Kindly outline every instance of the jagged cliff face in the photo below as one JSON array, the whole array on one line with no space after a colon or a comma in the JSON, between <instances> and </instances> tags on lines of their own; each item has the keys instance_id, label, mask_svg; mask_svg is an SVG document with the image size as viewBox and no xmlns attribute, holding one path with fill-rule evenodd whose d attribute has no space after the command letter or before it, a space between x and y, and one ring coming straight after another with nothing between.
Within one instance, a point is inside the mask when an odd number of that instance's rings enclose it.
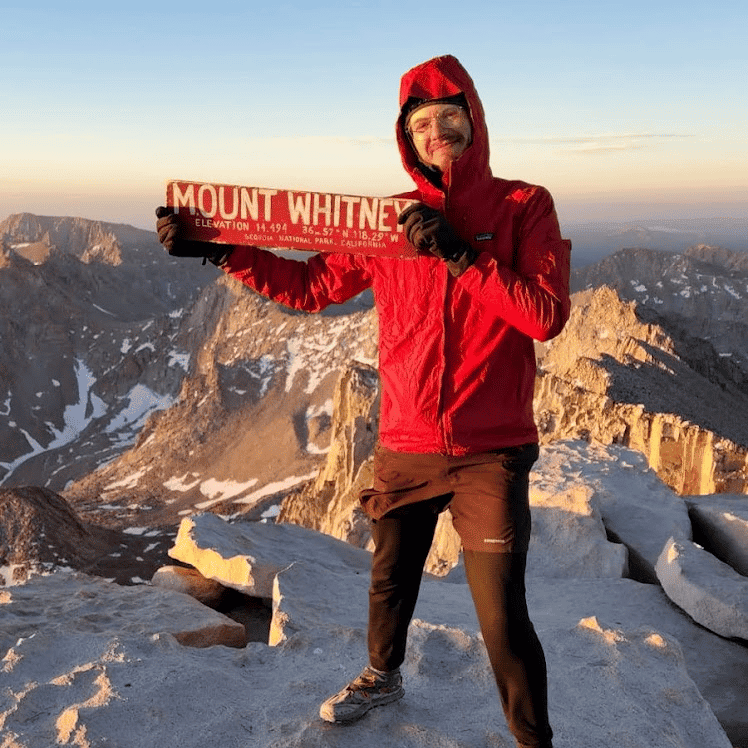
<instances>
[{"instance_id":1,"label":"jagged cliff face","mask_svg":"<svg viewBox=\"0 0 748 748\"><path fill-rule=\"evenodd\" d=\"M127 521L132 494L148 497L148 512L140 515L149 523L170 522L178 514L210 509L220 513L261 513L268 499L299 483L312 480L329 448L334 388L341 371L354 359L371 366L376 358L377 328L374 312L364 311L338 316L296 314L265 300L228 278L223 278L206 289L188 316L184 317L175 340L193 351L179 392L171 406L153 416L139 433L136 445L118 459L68 487L65 496L88 511L95 511L102 497L122 524Z\"/></svg>"},{"instance_id":2,"label":"jagged cliff face","mask_svg":"<svg viewBox=\"0 0 748 748\"><path fill-rule=\"evenodd\" d=\"M543 440L579 438L629 446L642 452L664 481L681 494L748 491L748 396L731 377L731 370L708 342L679 339L634 302L622 302L615 291L605 287L575 295L572 315L564 331L542 351L536 388L535 411Z\"/></svg>"},{"instance_id":3,"label":"jagged cliff face","mask_svg":"<svg viewBox=\"0 0 748 748\"><path fill-rule=\"evenodd\" d=\"M664 321L677 337L689 342L694 349L698 348L697 341L706 341L690 362L695 368L703 358L702 371L708 376L719 370L721 376L737 384L748 394L748 253L698 245L681 254L671 254L642 249L623 250L594 265L576 270L572 273L572 291L576 292L605 285L616 290L621 299L635 302L639 308L646 309ZM713 366L714 357L719 358L719 366Z\"/></svg>"},{"instance_id":4,"label":"jagged cliff face","mask_svg":"<svg viewBox=\"0 0 748 748\"><path fill-rule=\"evenodd\" d=\"M231 512L261 510L264 498L312 477L329 449L333 387L342 368L354 359L369 365L376 363L377 317L359 300L314 317L295 313L264 300L200 261L168 258L152 233L72 219L51 219L23 215L3 222L0 342L0 479L5 486L40 485L67 493L77 504L114 525L128 523L134 514L146 513L151 521L173 521L179 514L208 506ZM33 261L22 255L34 242L48 249ZM116 250L116 265L102 252L94 251L90 242Z\"/></svg>"},{"instance_id":5,"label":"jagged cliff face","mask_svg":"<svg viewBox=\"0 0 748 748\"><path fill-rule=\"evenodd\" d=\"M41 264L56 251L76 257L86 264L97 261L116 266L122 263L121 249L122 241L137 240L138 233L146 234L135 229L130 229L129 236L125 227L79 218L67 218L41 217L25 213L11 216L0 223L0 235L6 239L15 253L36 264Z\"/></svg>"},{"instance_id":6,"label":"jagged cliff face","mask_svg":"<svg viewBox=\"0 0 748 748\"><path fill-rule=\"evenodd\" d=\"M91 470L131 444L148 413L171 402L179 392L189 351L175 343L183 308L193 303L201 287L219 274L213 267L201 268L171 259L160 247L153 233L128 227L68 218L47 218L21 214L0 222L2 261L0 265L0 479L14 481L12 485L41 484L58 490L71 478Z\"/></svg>"},{"instance_id":7,"label":"jagged cliff face","mask_svg":"<svg viewBox=\"0 0 748 748\"><path fill-rule=\"evenodd\" d=\"M336 384L333 403L331 431L331 448L324 463L313 480L288 493L283 499L278 517L278 522L288 522L317 530L359 547L373 550L369 520L361 509L358 496L362 490L371 486L374 450L378 428L379 382L374 368L353 364L342 372ZM440 515L431 549L425 565L427 572L440 576L449 572L457 562L461 547L460 539L453 527L449 510Z\"/></svg>"},{"instance_id":8,"label":"jagged cliff face","mask_svg":"<svg viewBox=\"0 0 748 748\"><path fill-rule=\"evenodd\" d=\"M334 393L330 434L332 447L314 480L293 491L284 499L278 520L290 522L323 532L361 547L368 547L370 538L368 523L359 506L358 497L360 491L370 486L372 477L372 459L378 428L379 385L376 369L355 365L344 370L337 381Z\"/></svg>"}]
</instances>

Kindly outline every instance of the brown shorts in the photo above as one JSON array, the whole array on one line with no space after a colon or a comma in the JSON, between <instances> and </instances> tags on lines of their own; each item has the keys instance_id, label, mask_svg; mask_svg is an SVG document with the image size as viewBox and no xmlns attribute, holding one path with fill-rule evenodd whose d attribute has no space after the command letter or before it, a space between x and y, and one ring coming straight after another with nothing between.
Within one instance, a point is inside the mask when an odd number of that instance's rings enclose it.
<instances>
[{"instance_id":1,"label":"brown shorts","mask_svg":"<svg viewBox=\"0 0 748 748\"><path fill-rule=\"evenodd\" d=\"M373 487L361 492L360 498L363 509L371 518L376 520L391 512L418 502L428 502L437 512L449 508L457 531L466 550L496 552L527 552L530 538L529 473L539 454L538 444L528 444L499 450L457 457L434 454L418 454L394 452L378 445L375 454Z\"/></svg>"}]
</instances>

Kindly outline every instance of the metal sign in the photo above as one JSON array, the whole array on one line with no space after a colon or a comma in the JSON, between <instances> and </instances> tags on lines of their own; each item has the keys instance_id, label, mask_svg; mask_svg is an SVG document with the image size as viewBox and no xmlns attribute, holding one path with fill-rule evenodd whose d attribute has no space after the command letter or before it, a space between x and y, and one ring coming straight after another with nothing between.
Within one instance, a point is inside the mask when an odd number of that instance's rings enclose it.
<instances>
[{"instance_id":1,"label":"metal sign","mask_svg":"<svg viewBox=\"0 0 748 748\"><path fill-rule=\"evenodd\" d=\"M167 185L166 204L177 211L185 228L185 238L218 243L248 245L270 248L283 248L317 252L337 252L392 257L416 257L416 251L406 240L397 219L400 212L414 201L406 198L353 196L331 193L286 190L184 181L170 181Z\"/></svg>"}]
</instances>

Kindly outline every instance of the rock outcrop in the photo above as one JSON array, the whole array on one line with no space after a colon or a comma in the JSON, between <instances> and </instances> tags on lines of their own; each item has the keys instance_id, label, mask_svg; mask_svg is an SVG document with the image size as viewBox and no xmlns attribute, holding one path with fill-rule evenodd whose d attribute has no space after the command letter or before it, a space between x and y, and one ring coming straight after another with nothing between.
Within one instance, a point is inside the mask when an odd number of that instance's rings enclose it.
<instances>
[{"instance_id":1,"label":"rock outcrop","mask_svg":"<svg viewBox=\"0 0 748 748\"><path fill-rule=\"evenodd\" d=\"M714 374L741 387L744 392L748 392L748 252L733 251L697 243L679 254L641 249L629 249L618 252L593 265L575 270L572 274L571 285L575 292L606 286L615 290L622 300L635 302L640 309L646 309L657 315L676 336L695 345L699 341L709 341L702 349L705 354L701 370L706 375Z\"/></svg>"},{"instance_id":2,"label":"rock outcrop","mask_svg":"<svg viewBox=\"0 0 748 748\"><path fill-rule=\"evenodd\" d=\"M629 556L629 573L638 580L652 583L656 582L655 566L662 551L669 539L691 540L692 532L687 506L684 501L662 482L639 453L624 447L592 445L577 441L552 443L544 447L531 477L531 500L537 489L560 497L572 490L588 492L591 496L590 501L599 513L607 535L626 546Z\"/></svg>"},{"instance_id":3,"label":"rock outcrop","mask_svg":"<svg viewBox=\"0 0 748 748\"><path fill-rule=\"evenodd\" d=\"M13 669L18 652L24 639L38 636L56 651L55 636L60 637L59 645L70 635L116 638L134 636L146 638L167 632L185 647L211 647L217 645L243 647L246 643L245 629L243 625L201 604L189 595L152 586L121 586L99 578L72 572L57 571L52 574L34 577L28 583L8 589L0 605L3 616L0 626L0 648L5 656L5 672Z\"/></svg>"},{"instance_id":4,"label":"rock outcrop","mask_svg":"<svg viewBox=\"0 0 748 748\"><path fill-rule=\"evenodd\" d=\"M658 579L667 595L696 621L710 630L722 636L738 638L748 641L748 578L741 575L696 544L671 539L663 550L656 567Z\"/></svg>"},{"instance_id":5,"label":"rock outcrop","mask_svg":"<svg viewBox=\"0 0 748 748\"><path fill-rule=\"evenodd\" d=\"M441 745L513 745L501 714L466 584L426 582L409 635L409 650L403 667L407 697L390 708L373 711L357 724L335 729L317 718L318 703L359 672L364 657L366 578L340 563L335 570L317 571L313 558L319 558L311 532L305 560L292 561L277 575L275 615L281 635L276 646L251 642L244 650L224 646L204 648L182 647L169 631L179 627L162 613L133 627L132 616L142 610L135 599L107 616L105 604L114 602L98 589L61 574L29 582L22 597L14 590L4 602L0 630L12 620L12 632L2 637L4 698L0 704L0 718L6 739L29 748L47 748L51 745L116 744L136 748L196 748L206 744L298 748L338 744L359 748L379 742L384 733L390 745L417 748ZM530 606L549 664L551 717L558 747L631 744L645 748L730 748L731 743L697 685L685 649L673 632L723 673L737 675L746 659L731 660L734 643L708 640L694 625L676 617L651 586L631 582L557 581L530 586ZM57 612L54 627L24 617L37 590L59 588L58 598L41 597ZM163 601L167 592L135 588L145 599Z\"/></svg>"},{"instance_id":6,"label":"rock outcrop","mask_svg":"<svg viewBox=\"0 0 748 748\"><path fill-rule=\"evenodd\" d=\"M122 584L137 584L149 579L164 562L168 549L173 543L175 532L168 529L129 528L126 532L86 523L62 497L46 489L34 487L20 487L12 489L0 489L0 587L22 583L34 574L58 568L67 568L112 579ZM122 563L128 556L138 559L137 563Z\"/></svg>"},{"instance_id":7,"label":"rock outcrop","mask_svg":"<svg viewBox=\"0 0 748 748\"><path fill-rule=\"evenodd\" d=\"M230 533L226 533L226 523L214 514L200 514L183 520L174 546L168 553L175 559L192 566L205 577L254 597L272 597L276 575L290 563L289 559L303 558L308 544L308 531L296 525L286 524L247 522L235 525ZM319 558L314 562L322 572L331 557L335 563L345 563L352 569L361 572L368 569L369 557L366 552L326 535L321 535L318 541Z\"/></svg>"},{"instance_id":8,"label":"rock outcrop","mask_svg":"<svg viewBox=\"0 0 748 748\"><path fill-rule=\"evenodd\" d=\"M735 495L687 497L687 503L696 541L714 555L744 576L748 577L748 502L745 495Z\"/></svg>"},{"instance_id":9,"label":"rock outcrop","mask_svg":"<svg viewBox=\"0 0 748 748\"><path fill-rule=\"evenodd\" d=\"M565 330L542 351L536 388L535 411L543 442L574 437L606 444L621 444L641 452L664 482L681 494L748 493L748 422L743 415L748 411L748 396L734 384L716 383L691 366L692 355L657 322L640 320L638 308L631 302L621 302L616 293L607 287L575 296L576 304Z\"/></svg>"}]
</instances>

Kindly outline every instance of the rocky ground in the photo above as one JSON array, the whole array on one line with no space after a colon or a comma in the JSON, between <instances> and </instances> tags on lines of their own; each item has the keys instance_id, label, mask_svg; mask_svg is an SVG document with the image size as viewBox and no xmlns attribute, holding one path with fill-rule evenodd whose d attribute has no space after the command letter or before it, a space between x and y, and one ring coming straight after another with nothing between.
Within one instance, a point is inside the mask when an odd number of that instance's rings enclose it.
<instances>
[{"instance_id":1,"label":"rocky ground","mask_svg":"<svg viewBox=\"0 0 748 748\"><path fill-rule=\"evenodd\" d=\"M321 722L316 715L319 702L356 674L364 659L369 552L318 532L288 524L223 519L211 513L185 518L169 550L169 567L157 572L151 584L122 585L60 569L101 553L98 536L89 542L76 515L53 495L18 491L3 495L3 558L41 557L43 549L64 544L43 574L0 591L0 641L6 690L0 698L0 721L12 747L45 748L51 744L96 746L188 748L211 742L262 747L367 746L384 732L397 747L508 748L513 744L501 717L459 558L451 557L448 576L426 578L409 636L405 699L392 707L377 710L355 725L340 729ZM690 545L688 504L668 490L632 451L573 442L547 447L533 478L533 533L528 570L528 602L549 662L551 716L558 748L596 748L600 745L627 745L633 748L744 748L748 743L748 706L742 685L748 654L744 641L716 635L684 613L689 594L675 605L663 585L630 579L631 560L664 580L660 565L679 566L658 550L673 536L684 550ZM34 546L26 533L8 533L9 517L20 516L50 543ZM217 612L227 591L244 602L242 621L236 609ZM723 619L748 619L734 599ZM691 582L703 578L704 565L682 571ZM735 506L733 525L748 527L748 516ZM77 534L77 555L64 542ZM47 537L51 524L60 528L57 537ZM246 624L251 617L257 627L253 636Z\"/></svg>"}]
</instances>

